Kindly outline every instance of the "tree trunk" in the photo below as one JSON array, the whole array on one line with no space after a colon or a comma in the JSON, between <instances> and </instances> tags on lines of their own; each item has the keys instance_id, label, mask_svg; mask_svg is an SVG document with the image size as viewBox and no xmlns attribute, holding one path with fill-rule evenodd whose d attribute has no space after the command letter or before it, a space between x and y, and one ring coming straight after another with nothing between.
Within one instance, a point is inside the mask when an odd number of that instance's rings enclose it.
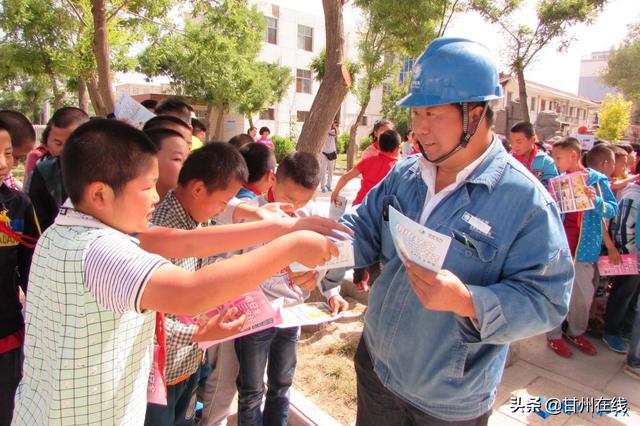
<instances>
[{"instance_id":1,"label":"tree trunk","mask_svg":"<svg viewBox=\"0 0 640 426\"><path fill-rule=\"evenodd\" d=\"M77 82L78 92L79 108L86 112L88 115L89 111L89 96L86 81L81 77L79 77Z\"/></svg>"},{"instance_id":2,"label":"tree trunk","mask_svg":"<svg viewBox=\"0 0 640 426\"><path fill-rule=\"evenodd\" d=\"M106 117L107 113L108 113L104 105L94 76L92 76L86 80L88 93L95 113L97 116Z\"/></svg>"},{"instance_id":3,"label":"tree trunk","mask_svg":"<svg viewBox=\"0 0 640 426\"><path fill-rule=\"evenodd\" d=\"M115 98L112 86L112 78L110 66L110 52L109 48L108 37L106 0L91 0L93 21L94 23L94 30L92 47L96 61L98 74L98 88L105 110L109 113L114 112L115 102Z\"/></svg>"},{"instance_id":4,"label":"tree trunk","mask_svg":"<svg viewBox=\"0 0 640 426\"><path fill-rule=\"evenodd\" d=\"M524 76L524 71L520 68L516 70L518 82L519 92L519 100L521 111L523 121L530 122L529 110L528 105L527 99L526 82Z\"/></svg>"},{"instance_id":5,"label":"tree trunk","mask_svg":"<svg viewBox=\"0 0 640 426\"><path fill-rule=\"evenodd\" d=\"M366 104L362 105L355 122L350 128L350 135L348 147L347 152L347 170L351 170L354 166L354 162L358 145L356 140L358 127L364 115L369 102L367 100Z\"/></svg>"},{"instance_id":6,"label":"tree trunk","mask_svg":"<svg viewBox=\"0 0 640 426\"><path fill-rule=\"evenodd\" d=\"M220 102L218 106L217 117L215 124L215 130L213 134L214 136L214 141L222 141L223 135L223 121L224 113L226 106L224 102Z\"/></svg>"},{"instance_id":7,"label":"tree trunk","mask_svg":"<svg viewBox=\"0 0 640 426\"><path fill-rule=\"evenodd\" d=\"M333 120L348 90L351 83L346 66L344 64L344 47L343 0L323 0L323 5L325 20L326 44L327 58L325 64L325 74L298 139L297 150L319 155Z\"/></svg>"},{"instance_id":8,"label":"tree trunk","mask_svg":"<svg viewBox=\"0 0 640 426\"><path fill-rule=\"evenodd\" d=\"M216 115L216 110L212 103L208 103L207 108L207 140L211 141L215 140Z\"/></svg>"},{"instance_id":9,"label":"tree trunk","mask_svg":"<svg viewBox=\"0 0 640 426\"><path fill-rule=\"evenodd\" d=\"M249 123L249 128L254 127L254 123L253 121L252 114L247 114L247 116Z\"/></svg>"}]
</instances>

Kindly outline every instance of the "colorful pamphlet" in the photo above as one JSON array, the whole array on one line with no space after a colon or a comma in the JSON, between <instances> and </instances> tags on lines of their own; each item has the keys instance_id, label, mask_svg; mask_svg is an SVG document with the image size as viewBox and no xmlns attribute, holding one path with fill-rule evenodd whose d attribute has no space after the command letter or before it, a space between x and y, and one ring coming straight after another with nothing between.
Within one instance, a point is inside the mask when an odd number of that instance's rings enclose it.
<instances>
[{"instance_id":1,"label":"colorful pamphlet","mask_svg":"<svg viewBox=\"0 0 640 426\"><path fill-rule=\"evenodd\" d=\"M280 308L282 322L276 327L285 328L309 325L315 325L336 320L341 317L343 313L333 315L331 307L327 303L319 302L312 302L284 308Z\"/></svg>"},{"instance_id":2,"label":"colorful pamphlet","mask_svg":"<svg viewBox=\"0 0 640 426\"><path fill-rule=\"evenodd\" d=\"M566 174L549 180L549 191L554 199L561 213L568 213L589 210L594 208L594 202L587 196L586 191L587 186L584 179L584 174L581 172L573 172L575 173Z\"/></svg>"},{"instance_id":3,"label":"colorful pamphlet","mask_svg":"<svg viewBox=\"0 0 640 426\"><path fill-rule=\"evenodd\" d=\"M429 270L436 272L440 271L446 257L451 241L451 237L439 233L419 224L407 217L391 206L389 206L389 225L391 234L396 250L401 258L405 258Z\"/></svg>"},{"instance_id":4,"label":"colorful pamphlet","mask_svg":"<svg viewBox=\"0 0 640 426\"><path fill-rule=\"evenodd\" d=\"M621 257L621 263L616 265L610 262L609 256L601 256L598 261L598 271L601 276L633 275L638 275L638 261L637 254L623 254Z\"/></svg>"},{"instance_id":5,"label":"colorful pamphlet","mask_svg":"<svg viewBox=\"0 0 640 426\"><path fill-rule=\"evenodd\" d=\"M337 196L335 202L330 203L329 218L337 221L346 211L348 205L348 201L346 197L342 196Z\"/></svg>"},{"instance_id":6,"label":"colorful pamphlet","mask_svg":"<svg viewBox=\"0 0 640 426\"><path fill-rule=\"evenodd\" d=\"M290 265L291 272L300 272L316 270L325 270L341 268L352 268L354 264L353 242L346 240L334 242L339 251L338 255L331 258L328 262L323 265L318 266L314 268L310 268L296 262Z\"/></svg>"},{"instance_id":7,"label":"colorful pamphlet","mask_svg":"<svg viewBox=\"0 0 640 426\"><path fill-rule=\"evenodd\" d=\"M141 129L147 121L156 116L141 104L126 94L123 95L115 106L114 113L117 119L127 122L133 126Z\"/></svg>"},{"instance_id":8,"label":"colorful pamphlet","mask_svg":"<svg viewBox=\"0 0 640 426\"><path fill-rule=\"evenodd\" d=\"M213 310L195 317L185 316L178 316L178 319L185 324L202 324L208 319L233 307L238 308L238 315L245 314L246 318L243 329L236 335L223 339L199 343L200 348L205 349L215 344L260 331L276 326L282 322L279 312L274 309L260 288L258 287L250 292L232 301L226 303L218 307Z\"/></svg>"}]
</instances>

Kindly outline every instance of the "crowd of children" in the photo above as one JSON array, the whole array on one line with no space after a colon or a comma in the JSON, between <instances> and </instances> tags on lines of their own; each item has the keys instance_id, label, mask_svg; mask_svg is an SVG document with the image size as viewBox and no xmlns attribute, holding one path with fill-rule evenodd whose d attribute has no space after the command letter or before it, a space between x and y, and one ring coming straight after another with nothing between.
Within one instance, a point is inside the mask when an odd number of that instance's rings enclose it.
<instances>
[{"instance_id":1,"label":"crowd of children","mask_svg":"<svg viewBox=\"0 0 640 426\"><path fill-rule=\"evenodd\" d=\"M272 328L202 349L198 343L237 335L246 318L232 308L199 325L183 324L177 315L198 315L260 286L269 301L291 306L302 303L317 288L335 313L348 309L348 304L340 295L339 278L314 272L292 273L287 266L295 261L314 267L337 253L334 245L326 236L349 230L323 217L313 200L317 189L330 192L336 141L337 127L332 125L323 158L294 151L276 164L269 128L253 128L225 143L205 143L206 127L193 117L191 106L173 98L145 106L157 114L139 130L118 120L91 118L79 108L65 107L54 112L36 149L34 129L25 117L14 111L0 111L0 333L0 425L26 425L56 423L83 424L99 422L155 425L194 424L197 399L204 403L200 425L224 425L237 391L239 425L286 424L300 328ZM548 346L560 356L572 357L570 345L587 354L596 356L597 350L586 336L594 297L604 282L609 285L604 317L604 341L611 350L629 355L624 371L640 380L640 321L638 299L640 275L620 275L603 281L596 266L601 255L618 265L623 255L636 254L640 244L635 235L640 199L637 147L599 141L586 153L575 138L565 138L547 148L537 140L532 124L521 122L511 128L512 154L548 189L550 180L564 174L581 174L594 209L563 214L563 224L574 261L575 274L569 312L563 325L547 333ZM367 204L367 193L377 186L402 158L420 155L421 148L413 131L407 131L403 145L391 121L379 120L372 130L373 144L363 154L363 159L340 178L330 196L334 203L349 180L362 176L362 183L353 205ZM147 401L149 377L157 376L166 390L166 402ZM379 263L354 271L354 282L365 291ZM13 166L26 158L23 183L12 176Z\"/></svg>"}]
</instances>

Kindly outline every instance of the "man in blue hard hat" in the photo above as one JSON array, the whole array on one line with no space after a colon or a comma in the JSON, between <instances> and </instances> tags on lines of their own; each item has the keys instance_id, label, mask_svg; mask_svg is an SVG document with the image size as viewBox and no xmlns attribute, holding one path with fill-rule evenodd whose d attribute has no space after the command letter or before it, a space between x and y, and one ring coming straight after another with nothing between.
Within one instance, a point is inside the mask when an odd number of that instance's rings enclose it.
<instances>
[{"instance_id":1,"label":"man in blue hard hat","mask_svg":"<svg viewBox=\"0 0 640 426\"><path fill-rule=\"evenodd\" d=\"M369 193L357 210L344 216L342 221L355 232L354 243L357 268L381 262L384 270L371 290L362 339L355 356L358 385L357 425L438 424L487 425L503 370L509 343L546 332L561 323L567 312L574 269L558 211L549 195L524 166L507 153L491 129L494 115L491 103L503 97L497 69L489 51L483 45L461 38L443 38L433 41L414 65L411 91L398 105L412 108L413 124L421 154L402 161ZM390 206L419 223L452 239L441 271L434 273L398 256L391 238L388 219Z\"/></svg>"}]
</instances>

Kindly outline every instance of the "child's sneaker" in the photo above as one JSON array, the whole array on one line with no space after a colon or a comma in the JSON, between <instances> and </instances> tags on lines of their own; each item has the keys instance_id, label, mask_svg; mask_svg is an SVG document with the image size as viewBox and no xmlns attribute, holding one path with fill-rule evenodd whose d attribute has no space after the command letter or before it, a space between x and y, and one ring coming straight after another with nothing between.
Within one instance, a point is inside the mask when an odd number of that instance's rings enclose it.
<instances>
[{"instance_id":1,"label":"child's sneaker","mask_svg":"<svg viewBox=\"0 0 640 426\"><path fill-rule=\"evenodd\" d=\"M623 354L627 353L628 349L627 345L621 337L614 335L604 335L602 338L603 342L607 345L609 349L615 352Z\"/></svg>"},{"instance_id":2,"label":"child's sneaker","mask_svg":"<svg viewBox=\"0 0 640 426\"><path fill-rule=\"evenodd\" d=\"M625 363L623 369L624 372L631 377L637 379L635 380L640 380L640 367L633 367Z\"/></svg>"},{"instance_id":3,"label":"child's sneaker","mask_svg":"<svg viewBox=\"0 0 640 426\"><path fill-rule=\"evenodd\" d=\"M547 339L547 345L558 355L566 358L570 357L574 354L569 347L567 347L563 339Z\"/></svg>"},{"instance_id":4,"label":"child's sneaker","mask_svg":"<svg viewBox=\"0 0 640 426\"><path fill-rule=\"evenodd\" d=\"M567 341L572 344L576 346L582 352L588 355L593 356L597 354L597 349L593 345L584 335L576 336L572 336L565 334L564 336Z\"/></svg>"}]
</instances>

